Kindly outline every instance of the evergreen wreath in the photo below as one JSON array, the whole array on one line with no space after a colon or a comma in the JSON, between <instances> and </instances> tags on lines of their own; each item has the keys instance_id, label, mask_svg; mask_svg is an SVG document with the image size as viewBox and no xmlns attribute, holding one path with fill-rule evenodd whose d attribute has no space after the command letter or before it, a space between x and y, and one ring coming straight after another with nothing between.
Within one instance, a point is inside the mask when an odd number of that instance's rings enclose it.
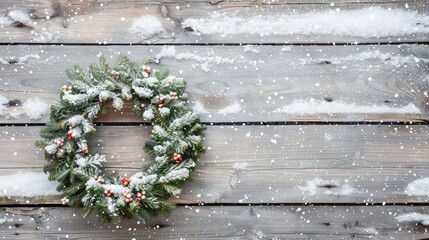
<instances>
[{"instance_id":1,"label":"evergreen wreath","mask_svg":"<svg viewBox=\"0 0 429 240\"><path fill-rule=\"evenodd\" d=\"M71 70L67 70L70 86L64 86L60 94L60 100L55 102L51 106L50 122L41 131L41 139L35 144L45 150L45 157L48 161L44 168L50 180L59 182L57 190L64 193L63 204L85 207L82 215L86 216L94 210L101 220L119 222L122 217L131 219L134 215L143 222L159 214L168 214L176 205L168 200L180 194L179 186L187 180L198 159L205 152L204 137L204 127L200 122L200 118L187 107L186 82L181 78L170 76L168 70L160 72L149 67L150 60L146 59L141 63L131 61L122 55L118 60L118 65L112 69L108 64L105 58L101 57L99 65L91 64L85 72L80 66L76 66ZM107 162L105 156L96 153L88 147L87 138L95 133L93 121L98 112L104 113L108 110L105 105L111 103L116 110L123 108L124 100L133 100L133 112L152 122L151 140L145 143L144 150L155 156L154 160L139 172L129 177L121 177L117 174L109 174L103 168Z\"/></svg>"}]
</instances>

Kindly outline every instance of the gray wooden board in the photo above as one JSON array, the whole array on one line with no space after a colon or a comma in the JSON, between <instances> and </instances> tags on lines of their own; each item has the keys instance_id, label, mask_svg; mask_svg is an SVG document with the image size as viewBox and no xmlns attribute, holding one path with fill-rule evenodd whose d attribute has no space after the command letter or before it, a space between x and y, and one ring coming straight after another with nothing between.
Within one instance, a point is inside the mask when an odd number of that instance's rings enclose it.
<instances>
[{"instance_id":1,"label":"gray wooden board","mask_svg":"<svg viewBox=\"0 0 429 240\"><path fill-rule=\"evenodd\" d=\"M6 239L139 239L426 239L428 235L426 226L421 225L416 222L406 223L399 223L396 217L402 214L414 212L427 214L427 207L392 206L322 206L318 207L306 206L180 206L167 218L157 218L145 224L139 222L135 219L123 221L119 224L106 224L100 223L94 214L83 220L80 214L80 209L62 208L3 208L0 214L0 236Z\"/></svg>"},{"instance_id":2,"label":"gray wooden board","mask_svg":"<svg viewBox=\"0 0 429 240\"><path fill-rule=\"evenodd\" d=\"M181 201L186 202L231 203L262 203L331 202L344 203L427 202L428 198L424 196L409 196L404 192L407 185L413 181L429 176L429 169L427 164L428 148L428 126L383 125L379 126L346 126L307 125L303 126L208 126L207 135L208 151L198 164L193 181L185 185ZM107 156L110 168L125 173L132 173L151 160L141 149L148 136L148 129L144 127L112 127L97 127L97 136L90 142L90 146ZM8 175L21 171L25 172L29 171L40 172L45 161L41 150L36 149L33 145L34 140L38 138L39 127L1 127L0 162L1 175ZM0 202L26 204L59 202L59 197L37 198L33 199L11 197ZM324 182L317 179L329 181Z\"/></svg>"},{"instance_id":3,"label":"gray wooden board","mask_svg":"<svg viewBox=\"0 0 429 240\"><path fill-rule=\"evenodd\" d=\"M175 46L176 57L163 57L159 66L153 66L159 69L170 69L171 74L185 78L188 82L188 91L190 98L190 105L194 107L198 104L203 121L212 122L239 121L364 121L368 120L415 121L427 119L427 97L429 52L426 45L377 46L369 46L294 46L250 46L254 51L244 52L245 46ZM162 46L21 46L0 46L0 58L23 62L19 64L0 64L0 94L10 100L18 100L22 103L28 98L40 98L48 102L58 99L59 90L66 82L65 70L78 63L84 66L97 61L99 56L103 54L112 62L122 53L134 59L146 56L154 58L163 50ZM47 118L39 120L30 120L24 115L17 119L8 117L11 112L23 112L22 104L3 109L2 123L24 123L45 122ZM143 121L139 117L130 117L131 111L127 110L120 114L111 114L99 121Z\"/></svg>"},{"instance_id":4,"label":"gray wooden board","mask_svg":"<svg viewBox=\"0 0 429 240\"><path fill-rule=\"evenodd\" d=\"M74 0L70 1L58 0L36 0L14 1L8 0L0 2L0 9L4 13L11 10L21 10L31 13L33 18L29 24L23 26L18 24L4 25L0 34L0 42L6 43L17 42L44 43L49 42L72 43L210 43L319 43L346 42L350 43L359 42L382 42L427 41L429 37L428 34L415 34L402 36L376 37L365 38L361 37L310 34L306 35L299 34L282 36L273 34L265 36L258 34L244 34L221 36L224 34L216 34L198 35L183 28L181 24L184 19L206 17L210 16L213 12L224 13L230 13L239 12L245 16L259 15L263 16L290 13L305 13L315 11L346 10L370 7L378 7L411 11L427 12L428 8L426 1L338 1L238 1L182 1L178 2L170 1L111 1L105 1L101 2L92 0L88 1ZM129 31L134 20L145 15L153 15L159 19L165 31L159 34L149 37L142 37Z\"/></svg>"}]
</instances>

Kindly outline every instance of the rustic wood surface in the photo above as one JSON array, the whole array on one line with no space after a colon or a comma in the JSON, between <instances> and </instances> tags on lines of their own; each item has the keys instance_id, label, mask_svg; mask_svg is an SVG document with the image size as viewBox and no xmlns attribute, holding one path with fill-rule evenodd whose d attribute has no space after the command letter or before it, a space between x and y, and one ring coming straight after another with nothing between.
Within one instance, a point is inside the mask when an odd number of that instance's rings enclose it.
<instances>
[{"instance_id":1,"label":"rustic wood surface","mask_svg":"<svg viewBox=\"0 0 429 240\"><path fill-rule=\"evenodd\" d=\"M221 13L233 13L237 11L246 16L259 15L268 15L300 12L304 13L316 10L323 11L339 9L346 10L370 7L380 7L394 9L404 9L424 13L428 11L428 4L425 0L365 1L352 0L318 1L227 1L218 0L198 1L157 1L123 0L119 1L71 0L29 0L19 1L8 0L0 2L0 10L5 13L12 10L20 10L30 13L32 18L30 23L5 25L0 32L0 42L7 43L89 43L93 44L140 43L222 43L321 43L388 42L404 42L416 41L421 42L429 40L429 35L424 33L412 35L368 38L326 35L304 35L300 34L282 36L274 35L262 36L258 34L245 34L226 36L219 34L199 35L181 26L183 20L189 18L209 17L214 11ZM152 15L157 17L166 31L154 36L143 38L129 31L133 21L143 15Z\"/></svg>"},{"instance_id":2,"label":"rustic wood surface","mask_svg":"<svg viewBox=\"0 0 429 240\"><path fill-rule=\"evenodd\" d=\"M409 183L429 176L429 130L428 119L429 33L371 38L313 34L307 35L213 34L203 35L181 25L185 19L207 17L215 13L238 13L245 16L305 13L334 10L342 11L367 8L401 9L428 15L429 5L426 0L290 0L275 1L257 0L230 1L216 0L146 0L1 0L0 5L0 95L10 100L0 112L0 178L23 171L41 173L44 162L43 151L33 145L49 116L32 120L24 114L23 105L27 99L39 98L48 103L57 99L59 88L66 83L65 70L76 64L87 66L104 54L112 64L118 55L123 54L135 59L147 56L155 60L163 50L174 48L175 55L161 57L158 69L168 68L172 74L186 78L191 105L207 125L207 152L198 163L193 180L184 186L182 197L172 200L180 205L169 217L160 217L144 224L134 219L115 224L101 224L94 214L83 220L81 210L61 206L61 196L18 197L8 195L0 188L0 237L7 239L413 239L428 239L428 226L419 221L399 223L396 216L408 213L418 213L428 218L429 196L411 196L404 191ZM152 159L141 149L149 135L150 127L130 111L130 102L121 112L112 111L97 118L97 134L90 142L90 146L108 157L108 170L130 175ZM164 32L145 38L130 32L134 19L152 14L161 22ZM29 14L31 19L4 25L1 18L16 9Z\"/></svg>"},{"instance_id":3,"label":"rustic wood surface","mask_svg":"<svg viewBox=\"0 0 429 240\"><path fill-rule=\"evenodd\" d=\"M425 121L428 117L428 100L425 94L428 84L429 62L429 51L427 45L369 46L293 46L251 46L260 53L244 51L244 46L233 47L227 46L175 46L176 54L192 54L191 59L162 58L158 69L170 69L171 74L184 77L188 82L188 91L191 99L190 106L198 104L205 109L199 111L204 122L246 121L272 121L393 121ZM85 66L98 61L98 57L103 54L113 63L119 54L125 54L134 59L138 56L155 58L162 50L162 46L129 47L119 46L5 46L0 49L0 58L18 61L23 56L39 56L29 58L21 63L9 64L0 64L0 83L1 95L14 101L8 109L4 109L0 119L0 123L44 123L48 119L30 120L24 116L17 118L10 117L10 113L22 112L22 103L29 98L40 98L48 102L58 99L59 89L68 82L64 72L78 63ZM311 102L311 98L318 104L325 103L327 107L335 111L337 104L347 104L338 112L319 112L311 113L312 107L309 107L310 112L303 112L295 107L295 112L281 112L283 107L292 105L298 101ZM113 113L99 119L99 121L116 122L142 122L141 117L133 117L129 108L120 114ZM393 110L403 108L413 103L417 112L387 112L376 108L371 110L355 111L361 107L383 106ZM217 65L214 56L220 56L223 60ZM207 62L209 71L205 73L203 66ZM236 110L228 112L227 108L235 106ZM366 56L363 60L362 53Z\"/></svg>"},{"instance_id":4,"label":"rustic wood surface","mask_svg":"<svg viewBox=\"0 0 429 240\"><path fill-rule=\"evenodd\" d=\"M162 217L145 224L141 224L135 220L124 221L120 224L103 224L98 222L96 216L92 215L82 221L79 209L59 208L3 208L0 213L0 217L3 221L0 225L0 235L6 239L141 239L283 239L427 239L428 234L426 228L417 222L405 223L398 223L395 217L402 214L414 212L427 214L427 207L389 206L307 206L180 206L167 218Z\"/></svg>"},{"instance_id":5,"label":"rustic wood surface","mask_svg":"<svg viewBox=\"0 0 429 240\"><path fill-rule=\"evenodd\" d=\"M376 203L387 202L394 203L427 202L429 198L422 196L410 196L404 191L409 183L429 175L429 167L427 163L427 154L429 135L427 126L384 125L378 126L325 126L210 126L207 131L207 145L209 150L199 163L192 182L185 186L181 198L181 202L232 203L296 203L300 202L323 203L327 202L348 203ZM148 137L149 127L126 126L110 127L97 127L97 137L89 143L96 151L105 154L109 161L108 167L124 173L133 173L152 159L141 150ZM44 161L42 151L34 148L33 143L38 137L39 127L1 127L0 156L0 175L8 175L16 172L41 171ZM60 197L24 198L3 198L2 203L36 204L41 203L60 203ZM315 184L316 188L313 192L300 189L316 179L337 181L337 185ZM346 187L354 188L351 193L341 192Z\"/></svg>"}]
</instances>

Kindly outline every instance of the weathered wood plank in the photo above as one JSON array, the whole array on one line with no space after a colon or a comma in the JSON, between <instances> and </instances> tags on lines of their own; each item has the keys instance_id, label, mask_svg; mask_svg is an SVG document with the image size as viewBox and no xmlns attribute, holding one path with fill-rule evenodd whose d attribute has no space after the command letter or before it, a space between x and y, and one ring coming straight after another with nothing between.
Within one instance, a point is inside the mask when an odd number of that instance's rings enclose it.
<instances>
[{"instance_id":1,"label":"weathered wood plank","mask_svg":"<svg viewBox=\"0 0 429 240\"><path fill-rule=\"evenodd\" d=\"M77 63L87 66L90 62L96 62L102 53L112 61L120 54L128 55L132 58L148 56L154 58L162 52L161 64L155 67L160 69L169 68L172 74L184 77L188 82L188 90L191 100L190 105L202 115L202 119L207 122L244 121L320 121L364 121L368 120L415 121L427 119L427 96L429 51L427 46L419 45L404 45L400 46L305 46L301 47L267 46L192 46L172 47L148 46L144 47L106 46L93 47L87 46L4 46L0 48L0 57L18 63L12 64L0 64L0 95L20 103L30 98L40 98L48 102L57 99L60 87L66 83L65 70ZM34 121L22 116L18 119L7 119L10 112L22 112L22 105L12 106L3 110L2 123L18 123L45 122L47 118ZM110 114L100 121L116 122L125 121L141 121L141 118L130 118L131 111L124 110L122 114ZM176 52L169 57L166 52Z\"/></svg>"},{"instance_id":2,"label":"weathered wood plank","mask_svg":"<svg viewBox=\"0 0 429 240\"><path fill-rule=\"evenodd\" d=\"M237 162L247 162L249 169L264 169L278 165L285 169L310 168L322 169L379 168L383 167L392 168L405 168L428 169L427 161L429 136L429 127L425 125L305 125L283 126L207 126L206 137L206 143L209 148L202 161L216 163L219 167L228 168ZM90 139L90 146L96 151L105 154L108 158L110 167L129 169L136 169L152 158L143 152L142 147L149 136L150 127L142 126L97 126L96 136ZM0 127L0 149L1 154L0 169L31 168L40 168L44 164L43 151L34 147L34 141L40 138L39 133L41 127Z\"/></svg>"},{"instance_id":3,"label":"weathered wood plank","mask_svg":"<svg viewBox=\"0 0 429 240\"><path fill-rule=\"evenodd\" d=\"M429 130L427 126L384 125L380 126L234 126L228 127L218 126L208 127L207 134L208 152L200 161L194 175L195 180L185 186L181 201L185 202L230 203L291 203L304 202L373 203L390 202L394 203L411 202L427 202L429 198L410 196L404 192L407 185L413 181L429 176L429 169L427 163ZM129 127L97 127L98 135L89 145L109 157L109 167L128 173L134 172L151 159L141 149L147 137L148 128ZM21 171L40 171L44 161L41 151L31 146L38 137L39 127L1 127L0 162L1 175L8 175ZM31 199L14 197L0 201L4 203L59 203L60 197L52 197ZM329 181L323 183L319 179Z\"/></svg>"},{"instance_id":4,"label":"weathered wood plank","mask_svg":"<svg viewBox=\"0 0 429 240\"><path fill-rule=\"evenodd\" d=\"M389 36L365 37L341 35L317 34L292 34L283 36L274 34L267 35L253 34L243 34L227 36L220 34L208 34L198 35L180 24L186 19L192 18L209 17L213 12L224 13L240 12L244 16L286 14L306 13L314 11L344 10L359 9L367 7L378 7L411 11L427 12L428 6L425 1L400 0L390 1L373 0L367 1L300 1L219 1L215 0L203 1L180 1L180 3L172 1L106 1L102 2L91 0L84 1L78 0L69 1L59 0L27 0L18 2L9 0L0 2L0 7L5 14L12 10L22 10L29 13L31 18L21 24L12 23L3 25L0 35L0 42L6 43L13 42L48 42L71 43L148 43L273 43L296 43L369 42L427 41L429 36L424 33L401 36ZM134 20L145 15L151 15L157 17L165 31L149 36L142 37L133 33L129 30Z\"/></svg>"},{"instance_id":5,"label":"weathered wood plank","mask_svg":"<svg viewBox=\"0 0 429 240\"><path fill-rule=\"evenodd\" d=\"M91 215L86 219L82 220L79 209L61 208L5 208L0 212L0 216L3 220L0 226L0 235L6 239L88 239L109 239L113 237L119 239L237 239L401 239L426 239L428 235L426 226L413 223L398 223L396 216L411 212L427 213L427 207L387 206L322 206L318 207L302 206L197 206L185 207L181 206L174 210L169 218L159 218L143 224L134 219L123 221L119 224L107 224L99 223L95 215Z\"/></svg>"}]
</instances>

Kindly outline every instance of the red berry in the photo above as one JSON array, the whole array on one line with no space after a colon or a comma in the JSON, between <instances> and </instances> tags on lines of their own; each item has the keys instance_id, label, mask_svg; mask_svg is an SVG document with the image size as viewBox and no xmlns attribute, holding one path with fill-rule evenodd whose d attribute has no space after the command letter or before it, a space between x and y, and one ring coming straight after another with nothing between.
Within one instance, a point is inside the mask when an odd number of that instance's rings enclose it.
<instances>
[{"instance_id":1,"label":"red berry","mask_svg":"<svg viewBox=\"0 0 429 240\"><path fill-rule=\"evenodd\" d=\"M72 140L73 138L74 137L70 134L68 134L67 138L68 140Z\"/></svg>"},{"instance_id":2,"label":"red berry","mask_svg":"<svg viewBox=\"0 0 429 240\"><path fill-rule=\"evenodd\" d=\"M150 70L146 69L145 72L148 74L150 74Z\"/></svg>"},{"instance_id":3,"label":"red berry","mask_svg":"<svg viewBox=\"0 0 429 240\"><path fill-rule=\"evenodd\" d=\"M129 178L125 177L124 178L123 177L121 181L122 185L127 186L131 181Z\"/></svg>"},{"instance_id":4,"label":"red berry","mask_svg":"<svg viewBox=\"0 0 429 240\"><path fill-rule=\"evenodd\" d=\"M88 147L84 149L83 148L83 152L84 154L88 154L89 152L89 148Z\"/></svg>"}]
</instances>

